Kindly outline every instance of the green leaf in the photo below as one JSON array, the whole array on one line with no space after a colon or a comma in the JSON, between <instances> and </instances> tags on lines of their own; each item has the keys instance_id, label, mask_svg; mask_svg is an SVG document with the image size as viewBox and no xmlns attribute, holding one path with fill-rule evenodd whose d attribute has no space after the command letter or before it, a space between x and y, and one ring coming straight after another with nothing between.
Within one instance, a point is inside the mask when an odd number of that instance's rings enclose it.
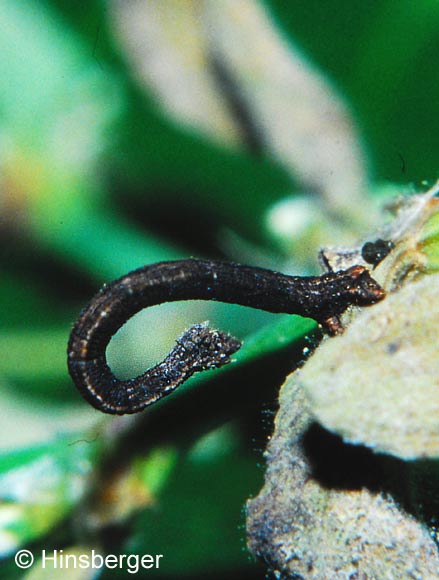
<instances>
[{"instance_id":1,"label":"green leaf","mask_svg":"<svg viewBox=\"0 0 439 580\"><path fill-rule=\"evenodd\" d=\"M146 510L134 521L130 536L123 549L129 553L139 553L164 554L160 572L170 576L221 571L224 572L249 566L249 560L243 549L244 533L242 515L242 508L249 493L260 484L261 474L253 457L242 448L238 441L232 425L228 424L208 434L203 443L200 439L193 450L189 451L176 468L154 507ZM207 461L206 452L210 455Z\"/></svg>"},{"instance_id":2,"label":"green leaf","mask_svg":"<svg viewBox=\"0 0 439 580\"><path fill-rule=\"evenodd\" d=\"M90 483L90 475L95 462L100 453L100 444L93 442L70 444L68 439L59 439L58 441L39 446L6 453L0 456L0 518L2 522L2 528L0 532L0 554L5 556L13 552L20 546L45 534L66 517L82 498L87 491Z\"/></svg>"}]
</instances>

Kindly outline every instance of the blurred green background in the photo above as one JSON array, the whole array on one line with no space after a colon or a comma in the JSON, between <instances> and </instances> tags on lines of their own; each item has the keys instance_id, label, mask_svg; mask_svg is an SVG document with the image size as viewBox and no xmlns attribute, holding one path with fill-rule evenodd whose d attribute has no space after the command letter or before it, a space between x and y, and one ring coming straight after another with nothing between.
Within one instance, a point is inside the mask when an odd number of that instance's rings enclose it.
<instances>
[{"instance_id":1,"label":"blurred green background","mask_svg":"<svg viewBox=\"0 0 439 580\"><path fill-rule=\"evenodd\" d=\"M49 578L36 567L25 573L15 567L12 556L18 548L76 550L94 548L103 553L164 553L161 569L144 573L169 578L263 578L266 572L245 550L245 500L259 491L263 477L263 452L276 408L276 393L286 374L300 362L316 331L311 320L266 314L230 305L195 303L166 305L138 315L121 330L109 346L109 361L120 376L132 376L159 359L188 325L205 320L246 340L233 366L192 379L181 391L137 417L104 417L83 402L67 374L65 349L71 325L82 307L104 282L150 262L189 256L229 259L300 273L317 272L317 250L324 243L349 243L366 234L375 220L377 200L391 192L413 190L437 179L439 94L439 7L437 2L400 0L309 2L271 0L261 4L247 0L210 2L170 1L106 2L93 0L81 6L66 0L3 0L0 11L0 246L1 359L0 566L10 578ZM70 578L93 578L96 571L78 571ZM103 573L102 578L128 575L114 570Z\"/></svg>"}]
</instances>

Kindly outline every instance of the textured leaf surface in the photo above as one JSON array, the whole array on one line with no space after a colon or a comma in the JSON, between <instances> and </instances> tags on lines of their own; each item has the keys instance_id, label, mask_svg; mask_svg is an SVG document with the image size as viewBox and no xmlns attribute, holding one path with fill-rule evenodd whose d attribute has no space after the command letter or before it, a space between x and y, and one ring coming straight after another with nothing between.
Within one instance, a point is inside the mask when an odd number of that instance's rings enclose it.
<instances>
[{"instance_id":1,"label":"textured leaf surface","mask_svg":"<svg viewBox=\"0 0 439 580\"><path fill-rule=\"evenodd\" d=\"M300 372L300 383L307 391L315 417L326 427L342 435L346 440L367 445L378 451L384 451L408 459L423 457L439 457L439 360L438 356L439 334L439 275L430 275L405 287L357 317L342 336L326 341Z\"/></svg>"}]
</instances>

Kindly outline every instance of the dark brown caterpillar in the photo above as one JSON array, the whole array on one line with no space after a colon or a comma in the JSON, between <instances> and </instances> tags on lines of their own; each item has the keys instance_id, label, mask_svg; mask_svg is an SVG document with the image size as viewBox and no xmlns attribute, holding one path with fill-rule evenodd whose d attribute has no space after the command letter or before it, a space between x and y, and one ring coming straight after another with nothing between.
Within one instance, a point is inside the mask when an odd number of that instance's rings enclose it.
<instances>
[{"instance_id":1,"label":"dark brown caterpillar","mask_svg":"<svg viewBox=\"0 0 439 580\"><path fill-rule=\"evenodd\" d=\"M115 414L136 413L170 393L196 372L218 367L230 362L230 356L240 348L241 343L230 335L211 329L204 325L195 325L183 334L165 360L134 379L117 380L106 362L106 349L111 338L128 319L144 308L166 302L195 299L212 300L238 304L277 313L297 314L315 319L332 335L341 331L340 315L351 305L370 305L382 299L385 293L363 266L354 266L346 270L315 277L290 276L264 269L236 264L202 260L187 259L150 265L131 272L103 287L81 313L72 330L68 345L68 366L71 377L84 398L101 411Z\"/></svg>"}]
</instances>

